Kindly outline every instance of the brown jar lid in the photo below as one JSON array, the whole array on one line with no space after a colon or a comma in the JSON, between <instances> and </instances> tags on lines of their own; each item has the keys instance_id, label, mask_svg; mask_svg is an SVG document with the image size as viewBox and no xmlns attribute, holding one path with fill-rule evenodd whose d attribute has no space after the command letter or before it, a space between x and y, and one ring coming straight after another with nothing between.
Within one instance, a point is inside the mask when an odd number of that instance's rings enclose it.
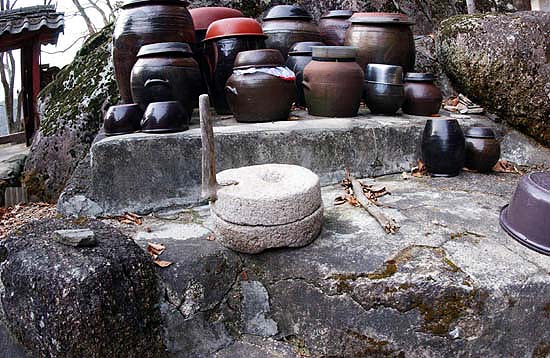
<instances>
[{"instance_id":1,"label":"brown jar lid","mask_svg":"<svg viewBox=\"0 0 550 358\"><path fill-rule=\"evenodd\" d=\"M321 59L344 59L355 60L357 56L357 48L350 46L312 46L312 56L314 60Z\"/></svg>"},{"instance_id":2,"label":"brown jar lid","mask_svg":"<svg viewBox=\"0 0 550 358\"><path fill-rule=\"evenodd\" d=\"M321 16L322 19L327 18L349 18L353 15L353 11L351 10L330 10L330 11L326 13Z\"/></svg>"},{"instance_id":3,"label":"brown jar lid","mask_svg":"<svg viewBox=\"0 0 550 358\"><path fill-rule=\"evenodd\" d=\"M234 67L239 69L251 67L265 67L284 66L285 61L280 51L275 49L261 49L257 50L252 50L239 52L235 58Z\"/></svg>"},{"instance_id":4,"label":"brown jar lid","mask_svg":"<svg viewBox=\"0 0 550 358\"><path fill-rule=\"evenodd\" d=\"M166 42L162 43L158 43L145 45L140 48L137 57L140 57L157 54L164 54L169 53L176 54L182 56L191 56L193 53L190 47L187 43L175 42Z\"/></svg>"},{"instance_id":5,"label":"brown jar lid","mask_svg":"<svg viewBox=\"0 0 550 358\"><path fill-rule=\"evenodd\" d=\"M297 19L308 20L312 20L312 16L308 11L301 7L296 5L278 5L271 8L264 17L263 20L286 19L290 18Z\"/></svg>"},{"instance_id":6,"label":"brown jar lid","mask_svg":"<svg viewBox=\"0 0 550 358\"><path fill-rule=\"evenodd\" d=\"M325 46L325 44L321 42L298 42L293 44L289 51L289 56L309 55L310 57L312 54L312 47L315 46Z\"/></svg>"},{"instance_id":7,"label":"brown jar lid","mask_svg":"<svg viewBox=\"0 0 550 358\"><path fill-rule=\"evenodd\" d=\"M417 82L428 81L433 81L435 76L431 73L424 73L408 72L405 76L405 81L414 82L419 81Z\"/></svg>"},{"instance_id":8,"label":"brown jar lid","mask_svg":"<svg viewBox=\"0 0 550 358\"><path fill-rule=\"evenodd\" d=\"M472 127L467 129L466 128L465 133L464 132L465 137L476 138L489 138L493 139L495 138L495 134L492 128L488 127Z\"/></svg>"}]
</instances>

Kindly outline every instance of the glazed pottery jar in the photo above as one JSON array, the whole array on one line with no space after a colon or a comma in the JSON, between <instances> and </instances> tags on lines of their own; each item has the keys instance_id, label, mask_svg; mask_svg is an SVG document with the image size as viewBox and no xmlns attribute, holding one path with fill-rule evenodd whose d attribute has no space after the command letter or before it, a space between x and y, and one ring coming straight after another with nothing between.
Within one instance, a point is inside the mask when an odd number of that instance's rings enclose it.
<instances>
[{"instance_id":1,"label":"glazed pottery jar","mask_svg":"<svg viewBox=\"0 0 550 358\"><path fill-rule=\"evenodd\" d=\"M496 139L494 131L490 128L486 127L473 127L465 130L465 148L466 152L465 163L466 168L483 173L490 172L491 170L500 158L501 150L499 141Z\"/></svg>"},{"instance_id":2,"label":"glazed pottery jar","mask_svg":"<svg viewBox=\"0 0 550 358\"><path fill-rule=\"evenodd\" d=\"M356 61L357 48L342 46L314 46L312 50L312 60L304 70L304 78L303 82L305 97L309 113L312 115L330 117L351 117L356 116L359 108L363 87L364 74Z\"/></svg>"},{"instance_id":3,"label":"glazed pottery jar","mask_svg":"<svg viewBox=\"0 0 550 358\"><path fill-rule=\"evenodd\" d=\"M286 60L290 47L295 43L300 42L321 42L321 37L318 26L314 23L310 14L302 8L295 5L280 5L272 7L263 19L263 31L268 37L266 41L266 48L279 49Z\"/></svg>"},{"instance_id":4,"label":"glazed pottery jar","mask_svg":"<svg viewBox=\"0 0 550 358\"><path fill-rule=\"evenodd\" d=\"M198 98L197 88L200 88L201 78L199 67L197 63L193 58L189 44L168 42L146 45L141 48L138 54L138 59L132 71L131 80L132 98L144 111L149 103L176 100L181 103L190 116L192 113L194 105Z\"/></svg>"},{"instance_id":5,"label":"glazed pottery jar","mask_svg":"<svg viewBox=\"0 0 550 358\"><path fill-rule=\"evenodd\" d=\"M402 14L380 13L356 13L350 19L351 25L346 33L345 41L345 45L358 47L358 62L363 69L368 64L373 63L395 65L402 66L406 73L414 69L415 59L415 44L411 27L414 23L409 18Z\"/></svg>"},{"instance_id":6,"label":"glazed pottery jar","mask_svg":"<svg viewBox=\"0 0 550 358\"><path fill-rule=\"evenodd\" d=\"M354 13L350 10L332 10L322 16L319 23L319 28L322 40L326 45L335 46L344 46L346 32L351 24L348 20Z\"/></svg>"},{"instance_id":7,"label":"glazed pottery jar","mask_svg":"<svg viewBox=\"0 0 550 358\"><path fill-rule=\"evenodd\" d=\"M218 114L232 114L227 102L225 86L228 79L232 75L235 59L239 52L265 48L265 36L262 31L261 25L253 19L245 18L229 18L216 21L209 26L204 42L204 53L208 69L206 74L209 94L215 109Z\"/></svg>"},{"instance_id":8,"label":"glazed pottery jar","mask_svg":"<svg viewBox=\"0 0 550 358\"><path fill-rule=\"evenodd\" d=\"M377 114L382 114L391 115L396 113L401 106L404 100L403 71L401 66L378 64L369 64L366 68L365 82L364 87L364 96L366 104L372 113Z\"/></svg>"},{"instance_id":9,"label":"glazed pottery jar","mask_svg":"<svg viewBox=\"0 0 550 358\"><path fill-rule=\"evenodd\" d=\"M130 80L132 68L137 60L137 54L140 48L144 45L162 42L180 42L193 44L195 40L193 21L187 8L188 2L176 0L131 0L124 3L117 18L113 36L113 59L115 74L121 96L124 103L132 103Z\"/></svg>"},{"instance_id":10,"label":"glazed pottery jar","mask_svg":"<svg viewBox=\"0 0 550 358\"><path fill-rule=\"evenodd\" d=\"M270 49L239 52L237 56L233 73L227 82L226 89L228 102L237 122L266 122L287 120L294 100L295 77L293 72L284 66L284 59L278 50Z\"/></svg>"},{"instance_id":11,"label":"glazed pottery jar","mask_svg":"<svg viewBox=\"0 0 550 358\"><path fill-rule=\"evenodd\" d=\"M421 116L428 116L439 113L441 106L443 97L440 89L433 84L434 78L433 74L427 73L418 73L408 72L405 77L404 87L405 91L405 100L402 107L404 113Z\"/></svg>"},{"instance_id":12,"label":"glazed pottery jar","mask_svg":"<svg viewBox=\"0 0 550 358\"><path fill-rule=\"evenodd\" d=\"M104 131L107 136L126 134L132 133L140 130L140 124L143 114L143 110L136 104L124 104L122 105L117 105L109 107L104 119Z\"/></svg>"},{"instance_id":13,"label":"glazed pottery jar","mask_svg":"<svg viewBox=\"0 0 550 358\"><path fill-rule=\"evenodd\" d=\"M312 46L323 46L323 42L300 42L293 45L290 50L286 64L286 66L294 72L296 76L296 106L306 107L303 87L302 83L303 79L303 71L312 59Z\"/></svg>"},{"instance_id":14,"label":"glazed pottery jar","mask_svg":"<svg viewBox=\"0 0 550 358\"><path fill-rule=\"evenodd\" d=\"M189 117L185 110L179 101L164 101L162 102L153 102L148 105L141 122L142 132L149 133L154 133L177 132L187 130L189 122Z\"/></svg>"},{"instance_id":15,"label":"glazed pottery jar","mask_svg":"<svg viewBox=\"0 0 550 358\"><path fill-rule=\"evenodd\" d=\"M442 118L440 119L431 119L427 120L423 133L421 147L423 161L432 176L441 177L448 177L457 176L464 166L465 158L465 139L461 128L457 120Z\"/></svg>"},{"instance_id":16,"label":"glazed pottery jar","mask_svg":"<svg viewBox=\"0 0 550 358\"><path fill-rule=\"evenodd\" d=\"M207 93L206 77L207 66L202 47L202 42L206 36L206 32L210 24L215 21L226 18L243 17L243 15L241 11L235 9L224 7L202 7L189 10L193 20L195 31L195 43L193 47L194 58L198 63L201 71L203 82L199 89L199 93Z\"/></svg>"}]
</instances>

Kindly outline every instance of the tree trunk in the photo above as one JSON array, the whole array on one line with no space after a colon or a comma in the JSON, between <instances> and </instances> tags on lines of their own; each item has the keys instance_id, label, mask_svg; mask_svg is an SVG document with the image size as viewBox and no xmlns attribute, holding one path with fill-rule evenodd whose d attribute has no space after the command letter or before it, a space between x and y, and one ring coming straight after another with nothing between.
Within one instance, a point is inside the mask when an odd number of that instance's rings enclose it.
<instances>
[{"instance_id":1,"label":"tree trunk","mask_svg":"<svg viewBox=\"0 0 550 358\"><path fill-rule=\"evenodd\" d=\"M89 0L90 5L101 15L104 24L106 27L109 23L109 21L108 19L105 12L101 9L101 7L97 5L97 0L95 1L93 0Z\"/></svg>"},{"instance_id":2,"label":"tree trunk","mask_svg":"<svg viewBox=\"0 0 550 358\"><path fill-rule=\"evenodd\" d=\"M96 31L95 27L94 27L92 22L88 16L85 10L78 0L72 0L73 3L77 9L84 20L87 26L89 34L91 35L95 33Z\"/></svg>"},{"instance_id":3,"label":"tree trunk","mask_svg":"<svg viewBox=\"0 0 550 358\"><path fill-rule=\"evenodd\" d=\"M476 11L475 0L466 0L468 14L472 14L476 13Z\"/></svg>"},{"instance_id":4,"label":"tree trunk","mask_svg":"<svg viewBox=\"0 0 550 358\"><path fill-rule=\"evenodd\" d=\"M514 0L513 3L517 10L520 11L530 11L531 9L531 1L529 0Z\"/></svg>"},{"instance_id":5,"label":"tree trunk","mask_svg":"<svg viewBox=\"0 0 550 358\"><path fill-rule=\"evenodd\" d=\"M14 129L14 102L13 87L15 74L14 70L15 64L11 52L0 53L0 81L1 81L4 93L4 100L6 116L8 127L9 134L18 131ZM5 58L7 60L5 63Z\"/></svg>"}]
</instances>

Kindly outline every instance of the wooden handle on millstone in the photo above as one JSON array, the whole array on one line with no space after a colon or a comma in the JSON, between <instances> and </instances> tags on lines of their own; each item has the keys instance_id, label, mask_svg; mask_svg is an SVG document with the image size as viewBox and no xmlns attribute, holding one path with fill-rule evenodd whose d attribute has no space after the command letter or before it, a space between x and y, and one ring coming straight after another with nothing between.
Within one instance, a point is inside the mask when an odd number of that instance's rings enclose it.
<instances>
[{"instance_id":1,"label":"wooden handle on millstone","mask_svg":"<svg viewBox=\"0 0 550 358\"><path fill-rule=\"evenodd\" d=\"M215 201L217 198L217 192L218 184L216 180L215 157L214 137L210 111L209 97L206 93L199 96L199 108L202 143L202 198L211 201Z\"/></svg>"}]
</instances>

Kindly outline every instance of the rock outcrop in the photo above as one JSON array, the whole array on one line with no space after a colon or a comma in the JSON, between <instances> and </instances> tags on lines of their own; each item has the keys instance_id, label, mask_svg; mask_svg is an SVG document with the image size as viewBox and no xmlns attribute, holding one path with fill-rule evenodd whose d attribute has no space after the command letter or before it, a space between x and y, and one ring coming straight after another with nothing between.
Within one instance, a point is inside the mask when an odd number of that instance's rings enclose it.
<instances>
[{"instance_id":1,"label":"rock outcrop","mask_svg":"<svg viewBox=\"0 0 550 358\"><path fill-rule=\"evenodd\" d=\"M469 15L450 18L442 23L436 37L438 58L439 62L458 90L499 116L509 124L534 138L546 146L550 146L550 35L550 13L540 12L521 12L513 14Z\"/></svg>"},{"instance_id":2,"label":"rock outcrop","mask_svg":"<svg viewBox=\"0 0 550 358\"><path fill-rule=\"evenodd\" d=\"M149 257L130 239L111 227L98 222L51 220L28 225L0 243L0 300L0 316L13 336L26 348L29 357L156 357L163 351L160 331L160 312L158 304L159 295L156 277ZM89 229L93 231L96 244L92 247L71 247L53 240L54 232L63 229Z\"/></svg>"},{"instance_id":3,"label":"rock outcrop","mask_svg":"<svg viewBox=\"0 0 550 358\"><path fill-rule=\"evenodd\" d=\"M73 62L62 70L53 82L42 91L39 98L39 107L41 119L41 127L34 138L29 156L25 166L24 182L32 199L55 202L78 163L87 153L102 123L102 114L105 109L118 101L118 92L114 76L110 53L112 26L109 26L88 40L78 53Z\"/></svg>"}]
</instances>

